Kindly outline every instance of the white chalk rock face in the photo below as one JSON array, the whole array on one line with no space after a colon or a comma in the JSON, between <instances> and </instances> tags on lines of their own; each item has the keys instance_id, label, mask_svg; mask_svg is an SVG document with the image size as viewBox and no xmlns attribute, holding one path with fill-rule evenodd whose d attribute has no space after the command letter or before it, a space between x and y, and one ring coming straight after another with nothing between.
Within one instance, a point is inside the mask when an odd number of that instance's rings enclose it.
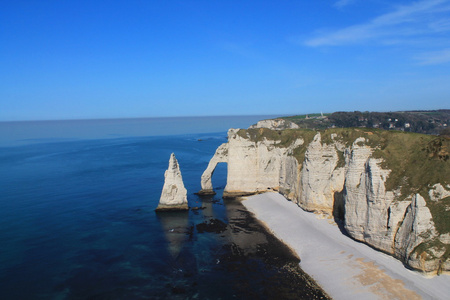
<instances>
[{"instance_id":1,"label":"white chalk rock face","mask_svg":"<svg viewBox=\"0 0 450 300\"><path fill-rule=\"evenodd\" d=\"M222 144L216 151L207 168L204 172L201 179L201 185L202 189L198 194L214 194L211 178L218 163L224 162L228 164L227 184L224 191L224 197L231 197L258 193L268 191L279 191L291 199L296 198L298 194L299 170L299 166L292 154L294 149L303 144L303 139L294 140L292 144L282 148L278 143L279 142L265 139L257 142L250 141L250 138L240 136L238 133L239 129L230 129L228 132L228 143Z\"/></svg>"},{"instance_id":2,"label":"white chalk rock face","mask_svg":"<svg viewBox=\"0 0 450 300\"><path fill-rule=\"evenodd\" d=\"M291 155L286 155L283 159L281 165L280 171L279 186L279 192L283 195L288 199L298 204L298 200L300 192L300 179L301 169L302 165L298 163L295 157Z\"/></svg>"},{"instance_id":3,"label":"white chalk rock face","mask_svg":"<svg viewBox=\"0 0 450 300\"><path fill-rule=\"evenodd\" d=\"M282 119L270 119L266 120L262 120L257 122L258 123L249 127L250 128L266 128L274 130L294 129L298 129L299 127L298 125L290 121Z\"/></svg>"},{"instance_id":4,"label":"white chalk rock face","mask_svg":"<svg viewBox=\"0 0 450 300\"><path fill-rule=\"evenodd\" d=\"M282 169L282 167L288 159L287 155L304 142L301 139L286 147L279 146L276 141L264 139L255 143L248 138L241 137L236 129L230 129L228 133L228 169L227 184L224 191L224 195L229 196L251 194L274 190L278 191L281 185L286 186L285 182L294 183L289 175L293 175L297 179L296 173L291 170ZM288 178L284 177L283 182L280 182L281 173Z\"/></svg>"},{"instance_id":5,"label":"white chalk rock face","mask_svg":"<svg viewBox=\"0 0 450 300\"><path fill-rule=\"evenodd\" d=\"M170 157L168 169L165 172L165 180L161 195L160 201L158 206L156 209L157 211L168 210L188 210L187 191L184 185L181 173L178 162L173 152Z\"/></svg>"},{"instance_id":6,"label":"white chalk rock face","mask_svg":"<svg viewBox=\"0 0 450 300\"><path fill-rule=\"evenodd\" d=\"M334 196L336 192L341 192L344 186L345 172L343 167L338 167L338 163L339 159L336 147L334 143L329 145L321 143L321 136L319 132L308 146L303 164L303 168L301 172L301 187L300 198L298 204L304 209L310 211L319 211L331 215L333 210L334 202Z\"/></svg>"},{"instance_id":7,"label":"white chalk rock face","mask_svg":"<svg viewBox=\"0 0 450 300\"><path fill-rule=\"evenodd\" d=\"M438 184L435 184L429 191L429 195L431 200L435 202L450 196L450 191L448 190L450 187L448 185L446 190L439 182Z\"/></svg>"},{"instance_id":8,"label":"white chalk rock face","mask_svg":"<svg viewBox=\"0 0 450 300\"><path fill-rule=\"evenodd\" d=\"M211 179L215 169L218 163L228 162L228 143L224 143L217 149L213 157L210 161L206 169L203 173L201 177L201 191L198 193L201 195L213 195L215 194L212 183Z\"/></svg>"},{"instance_id":9,"label":"white chalk rock face","mask_svg":"<svg viewBox=\"0 0 450 300\"><path fill-rule=\"evenodd\" d=\"M259 192L268 188L277 187L279 180L280 156L279 149L272 149L274 142L270 141L254 142L249 139L239 136L236 131L230 129L229 134L228 169L227 184L224 192L228 195L234 195Z\"/></svg>"},{"instance_id":10,"label":"white chalk rock face","mask_svg":"<svg viewBox=\"0 0 450 300\"><path fill-rule=\"evenodd\" d=\"M373 158L371 156L373 149L365 145L365 138L359 138L353 143L349 166L347 170L346 179L344 200L345 204L345 228L352 237L358 240L366 242L377 248L387 252L392 253L392 244L395 224L389 228L389 211L397 217L398 211L406 208L402 205L389 208L394 199L394 193L385 191L385 183L391 170L385 170L380 167L381 160Z\"/></svg>"},{"instance_id":11,"label":"white chalk rock face","mask_svg":"<svg viewBox=\"0 0 450 300\"><path fill-rule=\"evenodd\" d=\"M439 263L439 259L442 254L434 253L434 256L438 259L427 259L425 251L413 253L416 247L423 242L434 239L438 234L435 228L430 211L426 205L426 201L419 193L413 196L411 203L408 207L405 217L401 225L395 238L395 256L402 259L403 261L407 261L409 265L417 269L427 272L438 269Z\"/></svg>"}]
</instances>

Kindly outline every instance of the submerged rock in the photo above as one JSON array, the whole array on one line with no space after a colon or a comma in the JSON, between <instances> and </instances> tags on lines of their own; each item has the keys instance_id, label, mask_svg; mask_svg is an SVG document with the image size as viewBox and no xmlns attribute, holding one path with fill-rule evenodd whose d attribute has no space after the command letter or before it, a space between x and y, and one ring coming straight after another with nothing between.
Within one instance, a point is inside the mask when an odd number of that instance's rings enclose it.
<instances>
[{"instance_id":1,"label":"submerged rock","mask_svg":"<svg viewBox=\"0 0 450 300\"><path fill-rule=\"evenodd\" d=\"M218 219L210 219L209 222L207 221L204 222L196 225L197 230L199 233L208 232L222 233L223 232L227 229L227 224L222 221Z\"/></svg>"},{"instance_id":2,"label":"submerged rock","mask_svg":"<svg viewBox=\"0 0 450 300\"><path fill-rule=\"evenodd\" d=\"M173 152L170 157L168 169L165 172L165 180L161 195L160 201L156 211L184 210L188 210L187 191L184 185L181 173L178 162Z\"/></svg>"}]
</instances>

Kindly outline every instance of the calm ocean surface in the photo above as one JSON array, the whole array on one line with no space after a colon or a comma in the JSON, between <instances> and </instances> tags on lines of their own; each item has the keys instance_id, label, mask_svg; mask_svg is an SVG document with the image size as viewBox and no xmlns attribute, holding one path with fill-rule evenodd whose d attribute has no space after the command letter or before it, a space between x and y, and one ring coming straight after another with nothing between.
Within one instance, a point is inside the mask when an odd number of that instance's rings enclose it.
<instances>
[{"instance_id":1,"label":"calm ocean surface","mask_svg":"<svg viewBox=\"0 0 450 300\"><path fill-rule=\"evenodd\" d=\"M226 141L226 129L230 127L246 127L267 116L246 117L180 118L30 122L0 122L0 294L0 299L285 299L319 299L324 296L298 267L298 259L283 245L271 235L235 200L223 200L220 195L226 183L226 165L219 165L213 177L213 183L218 193L215 197L201 198L193 193L200 191L200 177L218 146ZM169 213L155 213L162 187L169 157L172 152L176 153L188 193L189 206L204 208L196 211Z\"/></svg>"}]
</instances>

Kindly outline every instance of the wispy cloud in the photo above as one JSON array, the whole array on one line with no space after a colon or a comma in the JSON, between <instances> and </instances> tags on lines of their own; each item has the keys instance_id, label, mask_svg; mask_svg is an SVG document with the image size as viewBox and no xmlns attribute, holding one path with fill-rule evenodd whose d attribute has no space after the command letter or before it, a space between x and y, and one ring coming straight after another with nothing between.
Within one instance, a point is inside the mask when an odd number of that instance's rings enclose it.
<instances>
[{"instance_id":1,"label":"wispy cloud","mask_svg":"<svg viewBox=\"0 0 450 300\"><path fill-rule=\"evenodd\" d=\"M339 0L333 5L338 8L342 8L355 2L357 0Z\"/></svg>"},{"instance_id":2,"label":"wispy cloud","mask_svg":"<svg viewBox=\"0 0 450 300\"><path fill-rule=\"evenodd\" d=\"M319 35L305 41L305 45L314 47L321 46L331 46L353 44L372 41L375 42L383 43L385 39L398 39L406 37L414 37L426 35L431 35L450 31L450 28L448 12L450 11L450 0L421 0L407 5L399 6L393 11L374 18L364 23L358 24ZM344 4L352 0L341 0L336 3L342 2Z\"/></svg>"},{"instance_id":3,"label":"wispy cloud","mask_svg":"<svg viewBox=\"0 0 450 300\"><path fill-rule=\"evenodd\" d=\"M424 53L415 57L419 62L420 64L425 65L433 65L437 64L450 63L450 48L449 48L439 51L437 51Z\"/></svg>"}]
</instances>

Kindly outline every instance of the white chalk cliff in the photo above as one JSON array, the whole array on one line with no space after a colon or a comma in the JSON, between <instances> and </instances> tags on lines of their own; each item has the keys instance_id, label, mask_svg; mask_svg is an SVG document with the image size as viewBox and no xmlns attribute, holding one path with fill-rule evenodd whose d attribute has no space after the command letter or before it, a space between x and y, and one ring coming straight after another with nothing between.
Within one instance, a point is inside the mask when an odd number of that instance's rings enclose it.
<instances>
[{"instance_id":1,"label":"white chalk cliff","mask_svg":"<svg viewBox=\"0 0 450 300\"><path fill-rule=\"evenodd\" d=\"M450 232L439 232L435 224L436 216L432 215L427 201L417 191L407 195L401 195L401 185L390 191L385 186L392 170L382 167L385 160L374 154L380 147L374 146L370 132L356 138L351 142L345 142L339 134L331 133L324 142L320 132L314 133L312 138L297 136L293 139L283 140L268 129L255 128L247 130L230 129L228 133L228 142L219 147L202 176L202 190L208 193L213 192L211 177L218 162L228 163L227 184L224 191L224 196L233 196L246 195L270 191L277 191L307 211L312 211L335 217L352 238L366 243L403 261L408 267L428 273L450 272ZM450 207L448 203L450 188L444 181L427 187L432 203L444 207L440 214L450 220ZM445 180L449 179L448 169L443 176ZM276 133L281 136L281 132Z\"/></svg>"},{"instance_id":2,"label":"white chalk cliff","mask_svg":"<svg viewBox=\"0 0 450 300\"><path fill-rule=\"evenodd\" d=\"M187 191L184 185L181 173L178 162L173 152L170 157L168 169L166 170L164 175L165 179L158 207L156 209L157 211L168 210L188 210Z\"/></svg>"},{"instance_id":3,"label":"white chalk cliff","mask_svg":"<svg viewBox=\"0 0 450 300\"><path fill-rule=\"evenodd\" d=\"M266 128L274 130L295 129L299 129L299 126L293 122L287 120L281 119L270 119L266 120L262 120L257 122L258 123L249 127L250 128Z\"/></svg>"}]
</instances>

